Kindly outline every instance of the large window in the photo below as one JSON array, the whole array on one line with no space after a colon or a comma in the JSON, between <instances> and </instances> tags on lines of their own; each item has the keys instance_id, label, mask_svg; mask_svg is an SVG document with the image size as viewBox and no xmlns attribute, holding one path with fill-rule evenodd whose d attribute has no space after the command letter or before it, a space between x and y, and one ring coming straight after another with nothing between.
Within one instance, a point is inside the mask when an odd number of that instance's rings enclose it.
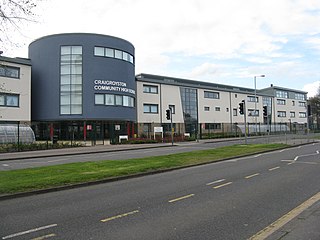
<instances>
[{"instance_id":1,"label":"large window","mask_svg":"<svg viewBox=\"0 0 320 240\"><path fill-rule=\"evenodd\" d=\"M95 94L95 104L98 105L120 106L130 107L134 107L135 106L134 102L135 104L134 98L130 96L117 95L111 94Z\"/></svg>"},{"instance_id":2,"label":"large window","mask_svg":"<svg viewBox=\"0 0 320 240\"><path fill-rule=\"evenodd\" d=\"M150 93L157 94L158 92L158 86L150 85L143 85L143 92L146 93Z\"/></svg>"},{"instance_id":3,"label":"large window","mask_svg":"<svg viewBox=\"0 0 320 240\"><path fill-rule=\"evenodd\" d=\"M218 92L214 92L204 91L204 98L217 99L221 98L220 97Z\"/></svg>"},{"instance_id":4,"label":"large window","mask_svg":"<svg viewBox=\"0 0 320 240\"><path fill-rule=\"evenodd\" d=\"M279 98L288 98L288 92L284 91L282 91L278 90L277 92L276 90L276 97Z\"/></svg>"},{"instance_id":5,"label":"large window","mask_svg":"<svg viewBox=\"0 0 320 240\"><path fill-rule=\"evenodd\" d=\"M17 78L17 80L20 76L20 69L15 67L8 66L2 65L0 65L0 76L13 78Z\"/></svg>"},{"instance_id":6,"label":"large window","mask_svg":"<svg viewBox=\"0 0 320 240\"><path fill-rule=\"evenodd\" d=\"M252 109L248 109L248 116L259 116L259 110Z\"/></svg>"},{"instance_id":7,"label":"large window","mask_svg":"<svg viewBox=\"0 0 320 240\"><path fill-rule=\"evenodd\" d=\"M158 104L145 104L143 105L144 109L144 113L154 113L154 114L158 113Z\"/></svg>"},{"instance_id":8,"label":"large window","mask_svg":"<svg viewBox=\"0 0 320 240\"><path fill-rule=\"evenodd\" d=\"M60 75L60 115L73 115L82 114L82 46L61 46Z\"/></svg>"},{"instance_id":9,"label":"large window","mask_svg":"<svg viewBox=\"0 0 320 240\"><path fill-rule=\"evenodd\" d=\"M94 46L94 55L97 56L103 57L114 58L126 61L131 63L134 64L134 59L133 55L130 54L124 51L123 51L116 49L104 47L100 47L96 46L95 48Z\"/></svg>"},{"instance_id":10,"label":"large window","mask_svg":"<svg viewBox=\"0 0 320 240\"><path fill-rule=\"evenodd\" d=\"M6 94L0 93L0 107L19 107L19 95L13 94Z\"/></svg>"},{"instance_id":11,"label":"large window","mask_svg":"<svg viewBox=\"0 0 320 240\"><path fill-rule=\"evenodd\" d=\"M295 99L300 100L307 100L305 98L305 94L295 93Z\"/></svg>"}]
</instances>

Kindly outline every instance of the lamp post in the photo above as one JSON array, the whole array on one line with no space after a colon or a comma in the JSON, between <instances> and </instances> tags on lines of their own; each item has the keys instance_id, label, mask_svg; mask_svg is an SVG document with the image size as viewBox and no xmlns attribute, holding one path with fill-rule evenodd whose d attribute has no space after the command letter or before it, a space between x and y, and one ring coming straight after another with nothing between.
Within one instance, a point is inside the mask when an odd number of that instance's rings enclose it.
<instances>
[{"instance_id":1,"label":"lamp post","mask_svg":"<svg viewBox=\"0 0 320 240\"><path fill-rule=\"evenodd\" d=\"M259 76L254 76L254 90L255 106L254 112L255 120L255 126L256 136L257 134L257 98L256 79L258 77L265 77L265 75L257 75Z\"/></svg>"}]
</instances>

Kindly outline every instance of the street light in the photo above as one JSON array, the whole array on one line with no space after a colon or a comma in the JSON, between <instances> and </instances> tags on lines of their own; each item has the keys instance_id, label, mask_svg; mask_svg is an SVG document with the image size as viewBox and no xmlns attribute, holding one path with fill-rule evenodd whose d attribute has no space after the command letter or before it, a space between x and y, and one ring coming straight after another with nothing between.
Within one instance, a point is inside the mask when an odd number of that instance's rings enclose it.
<instances>
[{"instance_id":1,"label":"street light","mask_svg":"<svg viewBox=\"0 0 320 240\"><path fill-rule=\"evenodd\" d=\"M254 76L254 91L255 97L254 95L255 99L255 107L254 111L255 119L255 126L256 136L257 134L257 100L256 85L256 78L259 77L265 77L265 75L257 75L259 76Z\"/></svg>"}]
</instances>

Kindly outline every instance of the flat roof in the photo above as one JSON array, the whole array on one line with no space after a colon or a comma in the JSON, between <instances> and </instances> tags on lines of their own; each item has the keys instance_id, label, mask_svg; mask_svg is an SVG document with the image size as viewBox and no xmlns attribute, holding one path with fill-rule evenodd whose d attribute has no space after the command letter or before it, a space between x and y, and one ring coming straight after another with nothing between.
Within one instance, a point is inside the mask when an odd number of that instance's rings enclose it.
<instances>
[{"instance_id":1,"label":"flat roof","mask_svg":"<svg viewBox=\"0 0 320 240\"><path fill-rule=\"evenodd\" d=\"M32 64L31 65L31 60L26 58L12 58L8 57L0 56L0 61L14 63L18 64L27 65L31 66Z\"/></svg>"},{"instance_id":2,"label":"flat roof","mask_svg":"<svg viewBox=\"0 0 320 240\"><path fill-rule=\"evenodd\" d=\"M236 86L226 85L208 82L179 78L164 76L155 75L149 74L141 73L135 76L138 81L144 81L156 83L160 84L164 84L180 86L197 88L210 89L210 90L223 91L241 93L250 94L254 94L255 90L251 88L247 88ZM263 93L257 91L257 92L261 96L274 96L269 94Z\"/></svg>"}]
</instances>

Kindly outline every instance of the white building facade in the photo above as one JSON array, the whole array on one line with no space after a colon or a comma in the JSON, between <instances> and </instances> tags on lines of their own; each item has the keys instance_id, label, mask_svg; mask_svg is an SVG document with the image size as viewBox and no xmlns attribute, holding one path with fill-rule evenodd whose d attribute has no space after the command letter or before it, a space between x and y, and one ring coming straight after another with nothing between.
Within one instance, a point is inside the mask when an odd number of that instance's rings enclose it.
<instances>
[{"instance_id":1,"label":"white building facade","mask_svg":"<svg viewBox=\"0 0 320 240\"><path fill-rule=\"evenodd\" d=\"M31 62L29 59L17 58L12 58L4 57L0 56L0 122L7 123L13 122L14 123L19 122L23 124L30 124L31 120Z\"/></svg>"},{"instance_id":2,"label":"white building facade","mask_svg":"<svg viewBox=\"0 0 320 240\"><path fill-rule=\"evenodd\" d=\"M138 132L138 136L151 137L154 133L154 127L163 127L164 132L170 133L171 121L166 119L166 110L172 108L172 119L174 131L176 135L192 135L199 134L204 137L208 135L220 133L236 135L237 133L244 132L244 115L239 114L239 103L245 101L247 132L287 131L295 129L299 129L307 127L307 109L306 92L298 90L288 89L272 86L269 88L258 90L212 83L146 74L140 74L136 76L137 86L137 110Z\"/></svg>"}]
</instances>

